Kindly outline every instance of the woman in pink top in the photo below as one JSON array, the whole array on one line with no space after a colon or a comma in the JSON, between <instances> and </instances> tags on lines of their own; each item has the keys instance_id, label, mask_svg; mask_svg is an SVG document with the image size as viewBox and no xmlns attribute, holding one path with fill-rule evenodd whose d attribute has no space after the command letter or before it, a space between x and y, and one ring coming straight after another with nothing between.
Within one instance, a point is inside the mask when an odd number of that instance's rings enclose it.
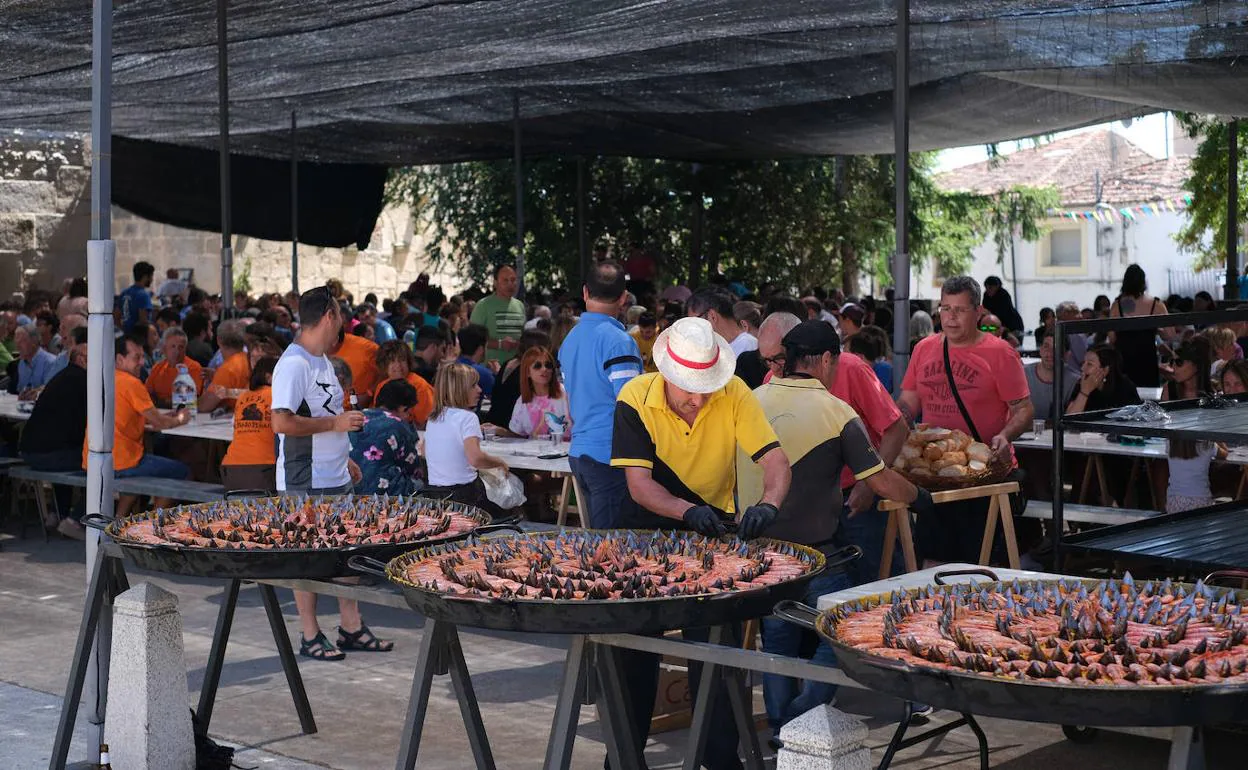
<instances>
[{"instance_id":1,"label":"woman in pink top","mask_svg":"<svg viewBox=\"0 0 1248 770\"><path fill-rule=\"evenodd\" d=\"M568 402L557 375L555 359L550 349L543 346L535 346L528 349L520 359L521 397L516 401L509 423L510 432L521 437L532 438L547 437L554 433L563 435L563 440L570 440L571 430ZM520 474L526 485L526 516L531 520L544 520L552 518L549 507L543 503L548 496L558 492L560 481L545 473L531 472Z\"/></svg>"}]
</instances>

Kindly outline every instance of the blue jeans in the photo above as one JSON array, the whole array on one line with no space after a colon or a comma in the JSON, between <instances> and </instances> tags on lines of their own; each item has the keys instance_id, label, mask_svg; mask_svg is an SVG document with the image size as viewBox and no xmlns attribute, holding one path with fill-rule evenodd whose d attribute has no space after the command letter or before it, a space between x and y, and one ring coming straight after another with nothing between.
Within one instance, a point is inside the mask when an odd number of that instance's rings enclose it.
<instances>
[{"instance_id":1,"label":"blue jeans","mask_svg":"<svg viewBox=\"0 0 1248 770\"><path fill-rule=\"evenodd\" d=\"M127 470L115 471L114 478L143 477L153 477L180 480L188 479L190 473L189 468L184 464L178 461L148 453L145 453L138 464Z\"/></svg>"},{"instance_id":2,"label":"blue jeans","mask_svg":"<svg viewBox=\"0 0 1248 770\"><path fill-rule=\"evenodd\" d=\"M811 681L802 682L794 678L766 673L763 678L764 699L769 723L774 733L787 722L813 708L831 702L837 690L835 685ZM796 658L799 654L804 630L788 622L765 616L762 620L763 652ZM802 601L813 607L821 596L848 588L852 585L845 571L817 576L808 586ZM810 662L831 667L836 666L835 652L821 638Z\"/></svg>"},{"instance_id":3,"label":"blue jeans","mask_svg":"<svg viewBox=\"0 0 1248 770\"><path fill-rule=\"evenodd\" d=\"M624 469L604 464L588 456L570 457L569 464L579 486L579 491L584 500L578 500L578 505L583 513L582 518L590 529L606 529L624 526L622 519L634 506L629 494Z\"/></svg>"},{"instance_id":4,"label":"blue jeans","mask_svg":"<svg viewBox=\"0 0 1248 770\"><path fill-rule=\"evenodd\" d=\"M875 497L870 508L850 518L848 504L843 507L836 536L836 543L846 545L857 545L862 551L862 557L844 567L851 585L858 586L878 580L883 549L883 541L889 514L878 509L879 498ZM890 575L904 574L904 561L898 545L893 552ZM845 496L848 500L848 489Z\"/></svg>"}]
</instances>

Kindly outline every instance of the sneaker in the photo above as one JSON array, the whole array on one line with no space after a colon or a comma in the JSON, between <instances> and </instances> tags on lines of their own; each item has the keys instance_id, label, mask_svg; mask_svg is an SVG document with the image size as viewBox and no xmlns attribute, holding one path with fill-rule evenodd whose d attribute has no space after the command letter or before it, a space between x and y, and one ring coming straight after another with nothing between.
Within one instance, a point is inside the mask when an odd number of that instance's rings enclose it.
<instances>
[{"instance_id":1,"label":"sneaker","mask_svg":"<svg viewBox=\"0 0 1248 770\"><path fill-rule=\"evenodd\" d=\"M86 532L83 525L71 518L66 518L60 520L56 527L57 532L67 538L80 541L85 541L86 537Z\"/></svg>"},{"instance_id":2,"label":"sneaker","mask_svg":"<svg viewBox=\"0 0 1248 770\"><path fill-rule=\"evenodd\" d=\"M931 705L919 703L911 703L911 712L910 723L916 725L922 725L928 723L935 709Z\"/></svg>"}]
</instances>

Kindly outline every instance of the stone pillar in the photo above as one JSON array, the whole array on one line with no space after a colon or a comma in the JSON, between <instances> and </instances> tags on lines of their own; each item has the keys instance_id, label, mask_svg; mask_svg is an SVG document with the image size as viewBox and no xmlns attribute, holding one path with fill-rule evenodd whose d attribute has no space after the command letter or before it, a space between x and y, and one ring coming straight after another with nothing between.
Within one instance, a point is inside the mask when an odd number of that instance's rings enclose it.
<instances>
[{"instance_id":1,"label":"stone pillar","mask_svg":"<svg viewBox=\"0 0 1248 770\"><path fill-rule=\"evenodd\" d=\"M105 741L110 747L112 766L118 770L140 770L149 768L165 770L195 770L195 753L183 652L182 625L175 595L145 581L119 595L115 601Z\"/></svg>"},{"instance_id":2,"label":"stone pillar","mask_svg":"<svg viewBox=\"0 0 1248 770\"><path fill-rule=\"evenodd\" d=\"M863 722L828 705L814 708L789 722L781 728L780 739L783 745L777 756L776 770L871 770L870 750L864 745L869 730Z\"/></svg>"}]
</instances>

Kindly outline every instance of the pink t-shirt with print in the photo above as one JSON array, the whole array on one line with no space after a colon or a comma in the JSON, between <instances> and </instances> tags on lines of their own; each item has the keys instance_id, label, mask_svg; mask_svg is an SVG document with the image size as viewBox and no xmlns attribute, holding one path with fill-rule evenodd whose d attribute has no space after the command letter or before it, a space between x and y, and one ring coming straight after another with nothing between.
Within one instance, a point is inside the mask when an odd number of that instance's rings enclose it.
<instances>
[{"instance_id":1,"label":"pink t-shirt with print","mask_svg":"<svg viewBox=\"0 0 1248 770\"><path fill-rule=\"evenodd\" d=\"M984 443L988 442L1004 428L1009 416L1008 402L1029 397L1029 390L1021 360L1013 348L1001 338L983 334L977 343L968 347L949 346L949 352L954 377L959 393ZM920 401L923 421L931 425L973 433L961 415L948 383L943 357L944 334L925 337L915 347L903 381L903 390L917 392Z\"/></svg>"}]
</instances>

